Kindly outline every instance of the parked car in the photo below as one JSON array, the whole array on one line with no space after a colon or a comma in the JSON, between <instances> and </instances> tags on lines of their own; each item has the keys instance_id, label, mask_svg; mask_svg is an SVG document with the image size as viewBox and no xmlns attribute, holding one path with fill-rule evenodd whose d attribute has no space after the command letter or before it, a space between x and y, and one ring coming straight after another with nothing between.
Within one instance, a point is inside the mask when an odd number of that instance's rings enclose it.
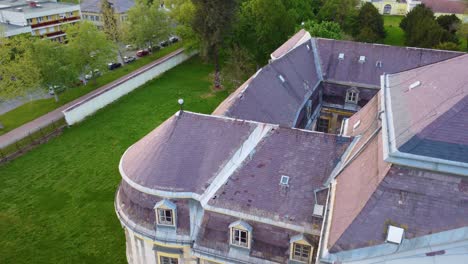
<instances>
[{"instance_id":1,"label":"parked car","mask_svg":"<svg viewBox=\"0 0 468 264\"><path fill-rule=\"evenodd\" d=\"M125 46L126 50L133 50L134 49L133 45L129 44Z\"/></svg>"},{"instance_id":2,"label":"parked car","mask_svg":"<svg viewBox=\"0 0 468 264\"><path fill-rule=\"evenodd\" d=\"M93 78L98 77L102 75L100 71L98 70L100 69L95 69L94 71L90 71L89 73L85 75L85 79L88 80L92 79Z\"/></svg>"},{"instance_id":3,"label":"parked car","mask_svg":"<svg viewBox=\"0 0 468 264\"><path fill-rule=\"evenodd\" d=\"M171 43L175 43L179 41L179 38L175 36L173 36L169 38L169 42Z\"/></svg>"},{"instance_id":4,"label":"parked car","mask_svg":"<svg viewBox=\"0 0 468 264\"><path fill-rule=\"evenodd\" d=\"M53 86L51 85L48 90L49 95L53 95L63 92L65 89L65 87L56 85Z\"/></svg>"},{"instance_id":5,"label":"parked car","mask_svg":"<svg viewBox=\"0 0 468 264\"><path fill-rule=\"evenodd\" d=\"M165 47L169 46L169 42L170 41L167 40L163 41L159 43L160 47Z\"/></svg>"},{"instance_id":6,"label":"parked car","mask_svg":"<svg viewBox=\"0 0 468 264\"><path fill-rule=\"evenodd\" d=\"M110 62L112 63L108 63L108 68L109 70L113 70L118 68L122 66L122 64L118 62Z\"/></svg>"},{"instance_id":7,"label":"parked car","mask_svg":"<svg viewBox=\"0 0 468 264\"><path fill-rule=\"evenodd\" d=\"M126 62L127 64L132 62L136 60L136 57L132 56L125 56L123 59L125 64Z\"/></svg>"},{"instance_id":8,"label":"parked car","mask_svg":"<svg viewBox=\"0 0 468 264\"><path fill-rule=\"evenodd\" d=\"M149 51L145 49L143 50L141 50L137 51L136 56L141 57L145 56L149 54Z\"/></svg>"}]
</instances>

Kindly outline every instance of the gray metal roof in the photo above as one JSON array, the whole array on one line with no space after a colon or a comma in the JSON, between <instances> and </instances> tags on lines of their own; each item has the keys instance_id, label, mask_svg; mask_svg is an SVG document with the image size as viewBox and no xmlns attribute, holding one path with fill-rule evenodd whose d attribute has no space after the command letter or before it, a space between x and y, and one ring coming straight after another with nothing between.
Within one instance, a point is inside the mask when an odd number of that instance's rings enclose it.
<instances>
[{"instance_id":1,"label":"gray metal roof","mask_svg":"<svg viewBox=\"0 0 468 264\"><path fill-rule=\"evenodd\" d=\"M81 0L80 7L81 5L81 11L84 12L97 13L101 13L101 0ZM108 2L113 4L115 14L116 13L126 13L129 9L135 5L135 1L133 0L108 0Z\"/></svg>"}]
</instances>

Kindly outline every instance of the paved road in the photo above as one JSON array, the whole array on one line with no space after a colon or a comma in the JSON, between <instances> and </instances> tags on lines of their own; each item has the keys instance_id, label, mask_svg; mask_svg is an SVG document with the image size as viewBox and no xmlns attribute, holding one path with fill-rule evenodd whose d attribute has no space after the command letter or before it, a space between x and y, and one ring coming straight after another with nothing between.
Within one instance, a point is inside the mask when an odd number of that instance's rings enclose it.
<instances>
[{"instance_id":1,"label":"paved road","mask_svg":"<svg viewBox=\"0 0 468 264\"><path fill-rule=\"evenodd\" d=\"M126 79L133 77L139 73L143 72L157 64L161 61L181 51L183 49L179 49L159 59L136 70L112 82L97 89L58 108L53 111L46 114L9 132L5 134L0 136L0 148L3 148L9 145L13 144L17 141L22 139L26 137L31 133L38 131L42 127L47 126L60 119L64 118L62 111L76 104L105 90Z\"/></svg>"}]
</instances>

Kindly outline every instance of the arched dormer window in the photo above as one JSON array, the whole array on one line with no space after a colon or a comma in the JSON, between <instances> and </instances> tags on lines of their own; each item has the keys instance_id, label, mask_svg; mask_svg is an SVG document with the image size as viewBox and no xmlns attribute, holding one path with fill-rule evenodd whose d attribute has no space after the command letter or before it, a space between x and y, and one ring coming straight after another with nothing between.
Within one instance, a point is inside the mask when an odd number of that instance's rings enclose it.
<instances>
[{"instance_id":1,"label":"arched dormer window","mask_svg":"<svg viewBox=\"0 0 468 264\"><path fill-rule=\"evenodd\" d=\"M298 262L307 263L312 263L312 257L314 248L313 247L309 240L305 235L301 234L299 235L293 236L290 240L290 259Z\"/></svg>"},{"instance_id":2,"label":"arched dormer window","mask_svg":"<svg viewBox=\"0 0 468 264\"><path fill-rule=\"evenodd\" d=\"M357 104L357 103L359 99L359 90L357 88L353 87L346 91L346 95L345 102L348 103L352 103Z\"/></svg>"},{"instance_id":3,"label":"arched dormer window","mask_svg":"<svg viewBox=\"0 0 468 264\"><path fill-rule=\"evenodd\" d=\"M251 245L252 231L252 227L247 223L241 220L234 222L229 225L230 237L230 244L234 246L245 248L249 248L250 250Z\"/></svg>"},{"instance_id":4,"label":"arched dormer window","mask_svg":"<svg viewBox=\"0 0 468 264\"><path fill-rule=\"evenodd\" d=\"M171 226L175 227L176 225L176 205L172 202L166 199L159 201L154 207L154 208L156 215L156 224L158 225L167 226Z\"/></svg>"}]
</instances>

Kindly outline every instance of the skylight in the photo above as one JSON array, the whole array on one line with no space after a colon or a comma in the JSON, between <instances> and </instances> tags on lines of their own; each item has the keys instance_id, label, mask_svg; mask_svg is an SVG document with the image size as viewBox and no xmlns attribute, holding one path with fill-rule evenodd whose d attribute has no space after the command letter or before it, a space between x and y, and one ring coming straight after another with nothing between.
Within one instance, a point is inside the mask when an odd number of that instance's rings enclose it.
<instances>
[{"instance_id":1,"label":"skylight","mask_svg":"<svg viewBox=\"0 0 468 264\"><path fill-rule=\"evenodd\" d=\"M289 183L289 176L283 175L281 177L280 184L283 185L288 185Z\"/></svg>"}]
</instances>

